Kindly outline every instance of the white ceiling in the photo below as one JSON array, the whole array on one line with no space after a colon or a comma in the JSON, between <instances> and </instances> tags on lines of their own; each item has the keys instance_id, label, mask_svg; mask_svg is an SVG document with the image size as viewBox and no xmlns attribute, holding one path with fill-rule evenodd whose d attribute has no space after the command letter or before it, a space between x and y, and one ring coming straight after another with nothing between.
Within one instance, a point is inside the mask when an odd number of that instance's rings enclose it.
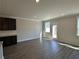
<instances>
[{"instance_id":1,"label":"white ceiling","mask_svg":"<svg viewBox=\"0 0 79 59\"><path fill-rule=\"evenodd\" d=\"M19 18L21 18L33 20L47 20L53 18L62 16L67 15L76 14L77 13L78 15L79 11L79 0L40 0L40 2L38 4L34 1L36 0L0 0L0 15L5 16Z\"/></svg>"}]
</instances>

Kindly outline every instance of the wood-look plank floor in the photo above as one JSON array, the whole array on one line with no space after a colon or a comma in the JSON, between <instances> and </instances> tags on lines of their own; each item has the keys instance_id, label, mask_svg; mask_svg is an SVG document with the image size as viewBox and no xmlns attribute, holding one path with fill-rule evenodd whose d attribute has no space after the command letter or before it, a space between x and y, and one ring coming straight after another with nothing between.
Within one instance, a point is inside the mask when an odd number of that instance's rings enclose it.
<instances>
[{"instance_id":1,"label":"wood-look plank floor","mask_svg":"<svg viewBox=\"0 0 79 59\"><path fill-rule=\"evenodd\" d=\"M63 46L59 45L58 42L54 41L55 40L50 41L44 40L44 41L40 43L40 41L38 38L37 40L33 40L25 42L19 43L16 45L5 47L4 50L5 59L79 59L79 51L73 49Z\"/></svg>"}]
</instances>

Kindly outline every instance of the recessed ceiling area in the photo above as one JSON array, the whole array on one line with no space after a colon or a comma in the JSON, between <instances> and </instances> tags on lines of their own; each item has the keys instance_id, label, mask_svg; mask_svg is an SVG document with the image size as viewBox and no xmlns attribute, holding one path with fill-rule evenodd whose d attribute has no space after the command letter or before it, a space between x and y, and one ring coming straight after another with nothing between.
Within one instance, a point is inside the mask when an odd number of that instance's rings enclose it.
<instances>
[{"instance_id":1,"label":"recessed ceiling area","mask_svg":"<svg viewBox=\"0 0 79 59\"><path fill-rule=\"evenodd\" d=\"M36 0L0 0L0 15L5 16L11 17L22 18L30 19L31 21L31 19L34 20L38 20L43 21L41 20L46 20L57 17L68 15L74 14L78 14L79 12L79 0L40 0L39 3L36 3Z\"/></svg>"}]
</instances>

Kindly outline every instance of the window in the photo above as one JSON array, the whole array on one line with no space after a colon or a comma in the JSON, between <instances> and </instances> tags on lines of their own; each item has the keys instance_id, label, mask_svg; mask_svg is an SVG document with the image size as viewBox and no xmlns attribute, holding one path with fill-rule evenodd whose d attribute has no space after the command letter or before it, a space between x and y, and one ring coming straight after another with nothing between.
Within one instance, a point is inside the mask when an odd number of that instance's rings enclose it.
<instances>
[{"instance_id":1,"label":"window","mask_svg":"<svg viewBox=\"0 0 79 59\"><path fill-rule=\"evenodd\" d=\"M79 16L77 19L77 36L79 36Z\"/></svg>"},{"instance_id":2,"label":"window","mask_svg":"<svg viewBox=\"0 0 79 59\"><path fill-rule=\"evenodd\" d=\"M50 32L50 22L45 22L45 32Z\"/></svg>"}]
</instances>

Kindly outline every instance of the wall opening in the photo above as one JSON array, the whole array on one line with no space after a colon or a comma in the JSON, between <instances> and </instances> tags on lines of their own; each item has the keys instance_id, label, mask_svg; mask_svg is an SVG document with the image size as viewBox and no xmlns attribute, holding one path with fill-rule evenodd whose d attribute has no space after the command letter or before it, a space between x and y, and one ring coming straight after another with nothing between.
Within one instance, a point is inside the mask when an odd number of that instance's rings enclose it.
<instances>
[{"instance_id":1,"label":"wall opening","mask_svg":"<svg viewBox=\"0 0 79 59\"><path fill-rule=\"evenodd\" d=\"M57 25L53 25L52 28L52 38L57 38Z\"/></svg>"}]
</instances>

